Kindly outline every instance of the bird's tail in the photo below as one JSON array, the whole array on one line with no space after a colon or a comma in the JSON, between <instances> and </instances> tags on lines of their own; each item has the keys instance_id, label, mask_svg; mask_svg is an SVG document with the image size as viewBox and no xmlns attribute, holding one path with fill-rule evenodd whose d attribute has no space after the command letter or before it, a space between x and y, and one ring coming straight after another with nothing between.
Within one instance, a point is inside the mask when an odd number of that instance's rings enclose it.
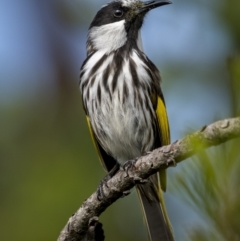
<instances>
[{"instance_id":1,"label":"bird's tail","mask_svg":"<svg viewBox=\"0 0 240 241\"><path fill-rule=\"evenodd\" d=\"M141 203L148 230L149 236L151 241L174 241L172 229L170 222L168 218L159 181L159 177L158 174L155 174L150 177L148 183L144 184L137 185L137 190Z\"/></svg>"}]
</instances>

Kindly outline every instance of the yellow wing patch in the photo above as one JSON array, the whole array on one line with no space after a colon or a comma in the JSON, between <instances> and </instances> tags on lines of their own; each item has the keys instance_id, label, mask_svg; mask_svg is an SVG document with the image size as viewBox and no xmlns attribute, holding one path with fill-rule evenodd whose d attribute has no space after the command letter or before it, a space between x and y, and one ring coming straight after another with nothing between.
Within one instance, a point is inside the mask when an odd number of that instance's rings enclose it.
<instances>
[{"instance_id":1,"label":"yellow wing patch","mask_svg":"<svg viewBox=\"0 0 240 241\"><path fill-rule=\"evenodd\" d=\"M162 145L166 145L170 144L170 132L169 127L168 118L165 105L162 99L158 96L156 112L158 123L158 128L162 143Z\"/></svg>"},{"instance_id":2,"label":"yellow wing patch","mask_svg":"<svg viewBox=\"0 0 240 241\"><path fill-rule=\"evenodd\" d=\"M157 106L155 111L156 113L158 125L158 129L159 135L161 142L162 145L166 145L170 144L170 132L168 118L166 108L164 102L162 98L158 96L157 101ZM167 182L166 177L166 170L162 170L159 172L160 178L159 176L160 186L163 191L166 191Z\"/></svg>"}]
</instances>

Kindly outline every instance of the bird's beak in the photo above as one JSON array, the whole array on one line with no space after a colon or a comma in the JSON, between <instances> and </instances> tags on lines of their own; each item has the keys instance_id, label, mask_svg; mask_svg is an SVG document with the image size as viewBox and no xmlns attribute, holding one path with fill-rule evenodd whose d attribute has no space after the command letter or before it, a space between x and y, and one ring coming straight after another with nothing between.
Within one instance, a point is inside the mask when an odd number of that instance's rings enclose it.
<instances>
[{"instance_id":1,"label":"bird's beak","mask_svg":"<svg viewBox=\"0 0 240 241\"><path fill-rule=\"evenodd\" d=\"M170 4L173 2L166 0L157 0L155 1L151 1L143 2L143 6L139 8L138 12L141 13L145 13L153 9L164 5Z\"/></svg>"}]
</instances>

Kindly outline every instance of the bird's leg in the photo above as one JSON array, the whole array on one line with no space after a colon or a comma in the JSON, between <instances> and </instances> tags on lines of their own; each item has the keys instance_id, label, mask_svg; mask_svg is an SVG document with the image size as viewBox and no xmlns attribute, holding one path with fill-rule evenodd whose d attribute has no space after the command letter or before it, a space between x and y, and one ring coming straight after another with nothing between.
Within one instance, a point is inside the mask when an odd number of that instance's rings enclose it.
<instances>
[{"instance_id":1,"label":"bird's leg","mask_svg":"<svg viewBox=\"0 0 240 241\"><path fill-rule=\"evenodd\" d=\"M120 166L117 162L115 165L110 171L107 176L109 176L109 179L108 180L114 176L118 171L120 168Z\"/></svg>"},{"instance_id":2,"label":"bird's leg","mask_svg":"<svg viewBox=\"0 0 240 241\"><path fill-rule=\"evenodd\" d=\"M98 198L99 201L103 200L107 201L106 200L103 188L104 184L107 188L108 186L107 184L108 180L109 180L117 173L120 168L120 166L117 162L115 165L108 173L100 183L97 190Z\"/></svg>"}]
</instances>

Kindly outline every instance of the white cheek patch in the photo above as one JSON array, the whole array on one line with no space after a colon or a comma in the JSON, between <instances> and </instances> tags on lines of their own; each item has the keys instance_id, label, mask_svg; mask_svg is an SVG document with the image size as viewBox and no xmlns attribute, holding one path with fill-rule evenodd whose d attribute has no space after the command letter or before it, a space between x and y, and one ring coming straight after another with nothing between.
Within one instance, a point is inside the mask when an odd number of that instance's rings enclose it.
<instances>
[{"instance_id":1,"label":"white cheek patch","mask_svg":"<svg viewBox=\"0 0 240 241\"><path fill-rule=\"evenodd\" d=\"M125 28L125 19L120 21L109 24L104 25L97 27L93 27L91 28L89 33L89 37L91 40L95 49L98 50L103 50L107 53L109 53L121 47L126 43L127 39L127 34Z\"/></svg>"}]
</instances>

